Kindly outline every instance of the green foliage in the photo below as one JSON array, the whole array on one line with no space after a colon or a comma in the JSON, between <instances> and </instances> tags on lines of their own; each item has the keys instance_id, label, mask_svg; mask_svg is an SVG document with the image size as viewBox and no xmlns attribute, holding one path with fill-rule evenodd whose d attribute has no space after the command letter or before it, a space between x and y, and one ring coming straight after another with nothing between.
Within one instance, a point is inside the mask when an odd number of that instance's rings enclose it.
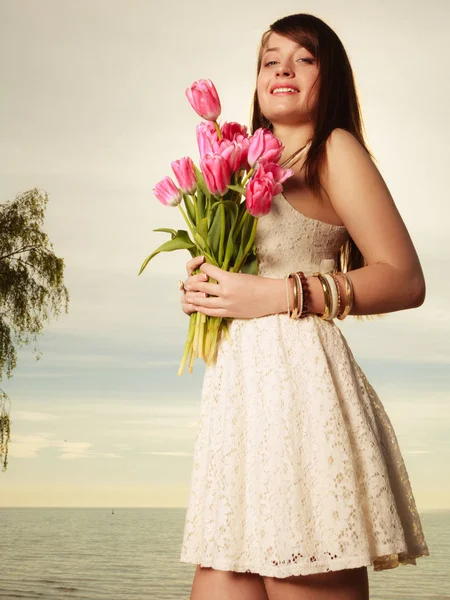
<instances>
[{"instance_id":1,"label":"green foliage","mask_svg":"<svg viewBox=\"0 0 450 600\"><path fill-rule=\"evenodd\" d=\"M168 228L161 228L153 230L156 232L163 232L170 233L171 239L160 246L146 258L142 264L138 275L140 275L152 259L161 252L167 252L182 249L187 249L191 252L191 256L195 256L195 246L190 239L187 231L183 230L176 231Z\"/></svg>"},{"instance_id":2,"label":"green foliage","mask_svg":"<svg viewBox=\"0 0 450 600\"><path fill-rule=\"evenodd\" d=\"M13 201L0 205L0 382L5 376L10 378L17 362L17 353L16 348L36 341L51 313L56 316L63 310L68 311L69 294L63 282L64 268L64 259L55 256L52 245L47 235L42 230L45 209L48 201L48 194L35 188L18 195ZM7 452L10 429L10 421L6 404L7 396L0 389L0 460L6 470ZM35 345L34 350L38 360L41 354Z\"/></svg>"},{"instance_id":3,"label":"green foliage","mask_svg":"<svg viewBox=\"0 0 450 600\"><path fill-rule=\"evenodd\" d=\"M8 449L10 438L11 423L9 413L10 400L4 391L0 389L0 461L2 464L2 470L6 472L8 457Z\"/></svg>"}]
</instances>

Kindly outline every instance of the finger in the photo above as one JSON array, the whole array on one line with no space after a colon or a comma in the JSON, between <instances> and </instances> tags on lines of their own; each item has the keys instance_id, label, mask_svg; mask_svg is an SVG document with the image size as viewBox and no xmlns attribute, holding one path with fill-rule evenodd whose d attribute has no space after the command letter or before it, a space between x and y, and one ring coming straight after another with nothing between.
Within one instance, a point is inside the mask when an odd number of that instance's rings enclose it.
<instances>
[{"instance_id":1,"label":"finger","mask_svg":"<svg viewBox=\"0 0 450 600\"><path fill-rule=\"evenodd\" d=\"M197 286L199 282L204 282L208 280L208 276L203 273L199 273L195 275L192 275L185 280L184 282L185 288L189 289L197 289L196 286Z\"/></svg>"},{"instance_id":2,"label":"finger","mask_svg":"<svg viewBox=\"0 0 450 600\"><path fill-rule=\"evenodd\" d=\"M188 285L188 290L194 293L196 292L204 294L204 293L215 296L219 296L220 286L216 283L212 283L203 281L194 281L189 287Z\"/></svg>"},{"instance_id":3,"label":"finger","mask_svg":"<svg viewBox=\"0 0 450 600\"><path fill-rule=\"evenodd\" d=\"M184 313L189 315L197 311L197 309L193 304L184 302L182 304L182 309Z\"/></svg>"},{"instance_id":4,"label":"finger","mask_svg":"<svg viewBox=\"0 0 450 600\"><path fill-rule=\"evenodd\" d=\"M201 293L195 293L189 292L186 296L186 300L191 304L195 306L196 310L198 307L217 308L223 308L223 299L215 296L206 297Z\"/></svg>"},{"instance_id":5,"label":"finger","mask_svg":"<svg viewBox=\"0 0 450 600\"><path fill-rule=\"evenodd\" d=\"M207 263L203 263L200 267L200 272L205 273L209 276L218 281L220 281L224 276L228 275L228 272L214 265Z\"/></svg>"},{"instance_id":6,"label":"finger","mask_svg":"<svg viewBox=\"0 0 450 600\"><path fill-rule=\"evenodd\" d=\"M198 256L193 258L187 262L186 266L187 276L191 276L193 271L199 267L204 261L204 256Z\"/></svg>"},{"instance_id":7,"label":"finger","mask_svg":"<svg viewBox=\"0 0 450 600\"><path fill-rule=\"evenodd\" d=\"M188 291L186 297L184 301L190 303L194 305L200 304L202 299L203 299L208 296L202 292L200 292Z\"/></svg>"},{"instance_id":8,"label":"finger","mask_svg":"<svg viewBox=\"0 0 450 600\"><path fill-rule=\"evenodd\" d=\"M207 316L216 317L227 318L229 317L228 313L226 309L220 308L198 307L196 307L196 312L198 312L206 315Z\"/></svg>"}]
</instances>

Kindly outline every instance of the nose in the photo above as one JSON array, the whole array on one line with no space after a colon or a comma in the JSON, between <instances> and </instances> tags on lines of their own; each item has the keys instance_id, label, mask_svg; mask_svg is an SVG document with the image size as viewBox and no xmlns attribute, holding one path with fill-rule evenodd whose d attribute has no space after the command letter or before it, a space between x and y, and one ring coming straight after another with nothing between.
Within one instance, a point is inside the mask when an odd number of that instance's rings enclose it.
<instances>
[{"instance_id":1,"label":"nose","mask_svg":"<svg viewBox=\"0 0 450 600\"><path fill-rule=\"evenodd\" d=\"M288 65L283 65L279 64L276 70L276 76L278 77L283 76L288 77L292 76L293 72L293 69Z\"/></svg>"}]
</instances>

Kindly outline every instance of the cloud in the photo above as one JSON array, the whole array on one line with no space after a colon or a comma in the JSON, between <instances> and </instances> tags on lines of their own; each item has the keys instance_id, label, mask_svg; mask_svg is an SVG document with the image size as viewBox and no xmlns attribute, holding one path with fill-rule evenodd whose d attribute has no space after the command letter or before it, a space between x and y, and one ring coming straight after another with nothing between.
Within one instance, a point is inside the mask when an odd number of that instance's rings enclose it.
<instances>
[{"instance_id":1,"label":"cloud","mask_svg":"<svg viewBox=\"0 0 450 600\"><path fill-rule=\"evenodd\" d=\"M95 453L91 453L91 456L98 456L108 458L123 458L122 456L116 453L110 452L97 452Z\"/></svg>"},{"instance_id":2,"label":"cloud","mask_svg":"<svg viewBox=\"0 0 450 600\"><path fill-rule=\"evenodd\" d=\"M14 421L30 421L35 422L50 421L62 418L60 416L48 413L45 413L19 410L14 412L12 416Z\"/></svg>"},{"instance_id":3,"label":"cloud","mask_svg":"<svg viewBox=\"0 0 450 600\"><path fill-rule=\"evenodd\" d=\"M64 445L62 446L58 443L58 447L64 450L60 456L61 459L70 460L84 458L88 458L94 455L87 452L91 448L92 444L85 442L64 442Z\"/></svg>"},{"instance_id":4,"label":"cloud","mask_svg":"<svg viewBox=\"0 0 450 600\"><path fill-rule=\"evenodd\" d=\"M61 458L83 458L87 456L87 452L92 444L85 442L68 442L65 440L52 439L52 436L48 434L37 434L21 435L12 435L9 452L10 456L20 458L36 458L41 451L48 448L53 448L62 450Z\"/></svg>"},{"instance_id":5,"label":"cloud","mask_svg":"<svg viewBox=\"0 0 450 600\"><path fill-rule=\"evenodd\" d=\"M132 451L133 449L132 447L125 445L127 444L118 443L114 443L113 446L119 448L124 451Z\"/></svg>"},{"instance_id":6,"label":"cloud","mask_svg":"<svg viewBox=\"0 0 450 600\"><path fill-rule=\"evenodd\" d=\"M66 440L54 439L48 434L32 434L28 435L15 435L11 440L9 453L11 457L22 458L36 458L42 450L53 448L60 451L59 458L65 460L70 460L100 457L109 459L122 458L122 456L113 452L97 452L91 451L93 444L86 442L71 442Z\"/></svg>"},{"instance_id":7,"label":"cloud","mask_svg":"<svg viewBox=\"0 0 450 600\"><path fill-rule=\"evenodd\" d=\"M181 457L187 457L192 456L192 453L177 451L171 451L173 452L168 451L160 452L146 451L142 451L141 454L152 455L172 456Z\"/></svg>"}]
</instances>

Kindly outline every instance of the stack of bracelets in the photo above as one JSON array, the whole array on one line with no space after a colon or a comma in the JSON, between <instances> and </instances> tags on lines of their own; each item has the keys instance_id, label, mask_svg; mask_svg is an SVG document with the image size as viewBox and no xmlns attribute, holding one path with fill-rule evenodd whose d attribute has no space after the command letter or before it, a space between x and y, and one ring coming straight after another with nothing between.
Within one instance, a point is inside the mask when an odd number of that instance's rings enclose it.
<instances>
[{"instance_id":1,"label":"stack of bracelets","mask_svg":"<svg viewBox=\"0 0 450 600\"><path fill-rule=\"evenodd\" d=\"M353 304L354 295L352 282L348 274L341 272L345 280L345 307L343 311L341 308L341 300L340 285L337 277L330 273L321 273L317 272L312 275L318 277L321 283L324 294L325 306L325 312L321 315L317 315L322 319L332 321L335 317L342 321L349 314ZM303 272L300 271L295 273L290 273L286 278L287 313L290 318L303 318L314 313L309 312L308 307L310 294L306 278ZM289 279L293 279L293 309L290 308Z\"/></svg>"}]
</instances>

